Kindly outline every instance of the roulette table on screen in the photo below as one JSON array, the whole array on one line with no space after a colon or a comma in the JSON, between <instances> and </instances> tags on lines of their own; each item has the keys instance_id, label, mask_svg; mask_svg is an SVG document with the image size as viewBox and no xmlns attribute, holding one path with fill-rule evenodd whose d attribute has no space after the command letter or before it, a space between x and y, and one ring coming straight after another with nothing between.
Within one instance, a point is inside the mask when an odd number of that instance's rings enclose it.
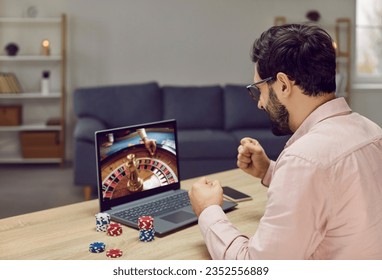
<instances>
[{"instance_id":1,"label":"roulette table on screen","mask_svg":"<svg viewBox=\"0 0 382 280\"><path fill-rule=\"evenodd\" d=\"M162 139L160 143L157 143L155 153L151 155L144 144L140 143L128 146L115 152L103 157L101 164L102 190L104 199L112 199L128 195L134 192L128 188L131 172L128 167L129 158L133 156L135 166L134 171L143 183L142 189L138 191L144 191L173 183L178 181L178 173L176 159L176 149L175 151L172 139Z\"/></svg>"}]
</instances>

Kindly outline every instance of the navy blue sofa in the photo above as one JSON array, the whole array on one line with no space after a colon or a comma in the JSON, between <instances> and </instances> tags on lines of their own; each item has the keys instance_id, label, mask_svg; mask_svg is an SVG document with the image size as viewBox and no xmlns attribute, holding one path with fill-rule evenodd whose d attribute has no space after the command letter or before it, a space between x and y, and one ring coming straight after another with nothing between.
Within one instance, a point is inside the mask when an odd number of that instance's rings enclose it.
<instances>
[{"instance_id":1,"label":"navy blue sofa","mask_svg":"<svg viewBox=\"0 0 382 280\"><path fill-rule=\"evenodd\" d=\"M98 130L175 118L177 122L181 180L235 168L236 168L237 150L240 140L244 137L251 137L259 140L270 158L276 159L289 137L275 137L270 130L269 120L265 112L257 108L257 103L252 101L243 85L181 86L159 86L155 81L147 83L84 88L77 88L74 93L74 111L77 117L74 135L74 181L76 185L95 188L97 182L95 158L94 132Z\"/></svg>"}]
</instances>

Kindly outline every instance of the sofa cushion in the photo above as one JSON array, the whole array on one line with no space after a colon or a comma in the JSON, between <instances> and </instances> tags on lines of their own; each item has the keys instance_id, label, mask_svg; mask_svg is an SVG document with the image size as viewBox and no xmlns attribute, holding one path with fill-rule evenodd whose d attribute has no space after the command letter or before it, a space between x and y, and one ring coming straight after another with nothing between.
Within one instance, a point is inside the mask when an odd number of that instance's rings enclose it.
<instances>
[{"instance_id":1,"label":"sofa cushion","mask_svg":"<svg viewBox=\"0 0 382 280\"><path fill-rule=\"evenodd\" d=\"M225 129L229 130L251 128L266 128L270 127L270 122L268 117L266 113L262 110L258 109L257 103L252 100L248 94L246 89L244 85L226 85L224 88L225 124Z\"/></svg>"},{"instance_id":2,"label":"sofa cushion","mask_svg":"<svg viewBox=\"0 0 382 280\"><path fill-rule=\"evenodd\" d=\"M197 130L178 130L178 135L179 153L180 159L198 159L202 160L206 159L231 158L235 158L237 154L237 148L239 143L235 139L232 135L228 133L221 130L199 129Z\"/></svg>"},{"instance_id":3,"label":"sofa cushion","mask_svg":"<svg viewBox=\"0 0 382 280\"><path fill-rule=\"evenodd\" d=\"M75 139L79 139L94 143L95 141L95 132L99 130L103 130L108 128L107 127L104 123L94 118L84 117L78 119L75 127L74 134Z\"/></svg>"},{"instance_id":4,"label":"sofa cushion","mask_svg":"<svg viewBox=\"0 0 382 280\"><path fill-rule=\"evenodd\" d=\"M162 101L161 92L157 83L151 81L151 83L110 86L83 88L76 89L74 93L74 109L78 117L93 117L105 123L109 128L114 127L130 125L160 120L163 118L162 112Z\"/></svg>"},{"instance_id":5,"label":"sofa cushion","mask_svg":"<svg viewBox=\"0 0 382 280\"><path fill-rule=\"evenodd\" d=\"M179 164L180 176L181 180L183 180L200 176L210 175L210 174L223 171L237 168L237 157L222 159L202 159L204 160L196 159L188 159L183 161L181 160ZM211 176L212 180L214 176Z\"/></svg>"},{"instance_id":6,"label":"sofa cushion","mask_svg":"<svg viewBox=\"0 0 382 280\"><path fill-rule=\"evenodd\" d=\"M232 131L232 133L236 139L236 141L240 141L242 138L247 137L253 138L259 141L259 142L264 149L269 158L276 160L278 156L284 148L284 147L290 136L276 136L272 133L270 129L258 129L252 128L254 129L248 129L238 130Z\"/></svg>"},{"instance_id":7,"label":"sofa cushion","mask_svg":"<svg viewBox=\"0 0 382 280\"><path fill-rule=\"evenodd\" d=\"M200 129L207 128L211 129L218 128L223 128L223 105L222 90L220 86L192 86L188 87L174 86L165 86L162 88L163 92L164 119L169 119L173 118L177 120L178 129L191 129L195 128Z\"/></svg>"}]
</instances>

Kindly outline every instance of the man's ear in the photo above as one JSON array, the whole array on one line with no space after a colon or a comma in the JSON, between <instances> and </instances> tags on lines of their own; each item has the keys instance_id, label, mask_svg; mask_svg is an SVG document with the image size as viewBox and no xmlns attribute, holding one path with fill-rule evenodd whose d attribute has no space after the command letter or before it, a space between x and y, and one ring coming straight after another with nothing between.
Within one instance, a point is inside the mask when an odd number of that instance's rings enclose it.
<instances>
[{"instance_id":1,"label":"man's ear","mask_svg":"<svg viewBox=\"0 0 382 280\"><path fill-rule=\"evenodd\" d=\"M276 79L277 81L280 85L282 92L282 93L285 97L291 94L292 91L293 81L291 81L285 73L281 72L279 72L278 74L277 72Z\"/></svg>"}]
</instances>

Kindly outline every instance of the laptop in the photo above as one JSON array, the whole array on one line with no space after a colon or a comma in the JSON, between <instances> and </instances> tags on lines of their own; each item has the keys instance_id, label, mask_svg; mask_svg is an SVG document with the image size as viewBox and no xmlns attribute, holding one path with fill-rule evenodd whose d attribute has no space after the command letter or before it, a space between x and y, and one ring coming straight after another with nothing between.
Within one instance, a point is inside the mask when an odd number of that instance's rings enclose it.
<instances>
[{"instance_id":1,"label":"laptop","mask_svg":"<svg viewBox=\"0 0 382 280\"><path fill-rule=\"evenodd\" d=\"M100 211L110 214L112 220L131 227L138 229L138 217L149 215L154 218L154 226L157 237L172 232L197 222L197 218L190 204L187 191L180 188L179 152L177 140L177 133L176 120L168 120L104 130L95 132L97 172L98 180L98 194L100 206ZM238 204L225 200L222 207L225 212L232 209Z\"/></svg>"}]
</instances>

